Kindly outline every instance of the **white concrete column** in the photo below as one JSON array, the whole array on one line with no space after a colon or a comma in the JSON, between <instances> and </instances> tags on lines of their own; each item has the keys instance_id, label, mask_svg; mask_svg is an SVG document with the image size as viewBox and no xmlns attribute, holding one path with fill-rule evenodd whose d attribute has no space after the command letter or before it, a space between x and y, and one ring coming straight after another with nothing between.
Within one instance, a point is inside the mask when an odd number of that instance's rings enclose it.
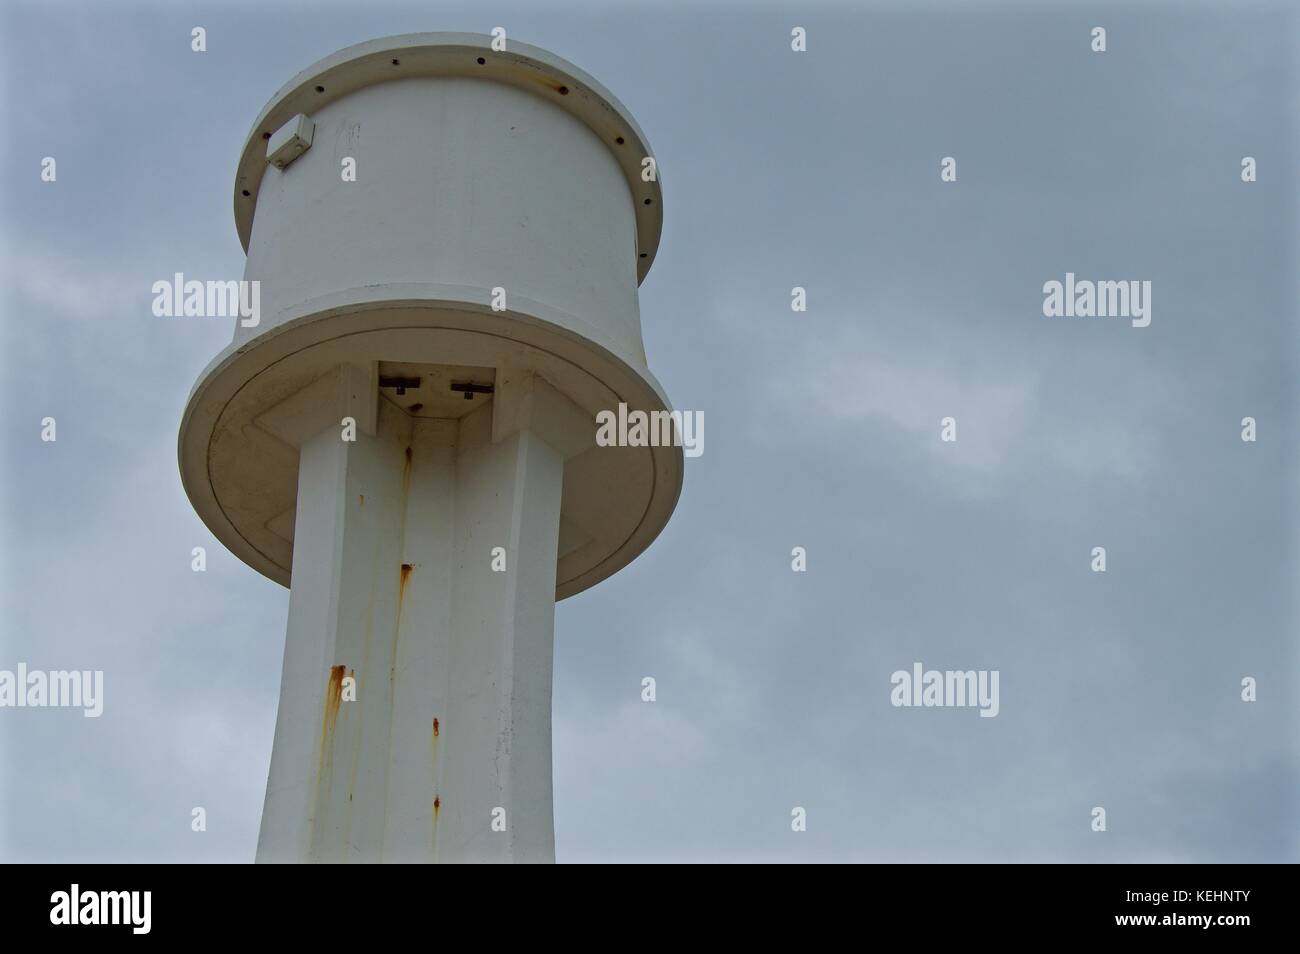
<instances>
[{"instance_id":1,"label":"white concrete column","mask_svg":"<svg viewBox=\"0 0 1300 954\"><path fill-rule=\"evenodd\" d=\"M588 444L594 425L562 396L528 374L500 374L497 396L460 420L416 420L381 399L373 434L358 431L355 442L343 441L337 421L303 437L349 399L293 398L267 416L282 436L301 441L292 587L279 712L258 853L258 861L553 861L551 701L555 572L564 460ZM325 410L305 415L303 403Z\"/></svg>"},{"instance_id":2,"label":"white concrete column","mask_svg":"<svg viewBox=\"0 0 1300 954\"><path fill-rule=\"evenodd\" d=\"M457 421L416 421L411 437L412 454L405 482L406 505L396 657L394 668L395 703L392 710L386 824L382 855L384 861L417 863L435 860L437 827L442 817L439 769L446 766L443 728L447 721L452 636L452 571L457 492L456 471Z\"/></svg>"},{"instance_id":3,"label":"white concrete column","mask_svg":"<svg viewBox=\"0 0 1300 954\"><path fill-rule=\"evenodd\" d=\"M555 572L564 457L530 430L515 431L497 444L490 441L489 407L462 422L462 444L457 464L458 489L454 557L449 703L442 787L446 794L439 858L454 861L479 860L549 862L554 860L551 757L551 705ZM506 572L491 570L491 554L496 547L503 548ZM492 811L499 809L496 820L506 831L492 831Z\"/></svg>"},{"instance_id":4,"label":"white concrete column","mask_svg":"<svg viewBox=\"0 0 1300 954\"><path fill-rule=\"evenodd\" d=\"M383 833L386 746L392 686L390 682L399 592L404 501L403 486L407 427L403 414L381 407L378 435L357 431L355 441L344 441L338 418L301 443L293 571L279 710L257 856L259 861L378 861L378 839Z\"/></svg>"}]
</instances>

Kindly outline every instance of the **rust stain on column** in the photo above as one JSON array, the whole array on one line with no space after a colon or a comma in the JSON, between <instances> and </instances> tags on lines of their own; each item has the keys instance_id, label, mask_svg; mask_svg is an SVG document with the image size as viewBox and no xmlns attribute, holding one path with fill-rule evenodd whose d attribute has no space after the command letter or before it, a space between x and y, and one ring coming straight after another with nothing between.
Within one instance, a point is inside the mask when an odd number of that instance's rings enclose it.
<instances>
[{"instance_id":1,"label":"rust stain on column","mask_svg":"<svg viewBox=\"0 0 1300 954\"><path fill-rule=\"evenodd\" d=\"M347 668L343 665L336 665L331 668L326 691L322 736L323 741L332 735L337 719L342 698L343 684Z\"/></svg>"},{"instance_id":2,"label":"rust stain on column","mask_svg":"<svg viewBox=\"0 0 1300 954\"><path fill-rule=\"evenodd\" d=\"M341 664L331 667L325 694L321 734L321 744L318 780L326 778L332 771L333 737L342 698L343 684L346 674L346 666Z\"/></svg>"},{"instance_id":3,"label":"rust stain on column","mask_svg":"<svg viewBox=\"0 0 1300 954\"><path fill-rule=\"evenodd\" d=\"M431 772L435 787L438 781L437 768L437 758L438 740L440 733L440 726L439 719L435 717L432 721L431 752ZM436 854L436 835L441 803L440 796L435 794L433 802L433 807L430 850Z\"/></svg>"}]
</instances>

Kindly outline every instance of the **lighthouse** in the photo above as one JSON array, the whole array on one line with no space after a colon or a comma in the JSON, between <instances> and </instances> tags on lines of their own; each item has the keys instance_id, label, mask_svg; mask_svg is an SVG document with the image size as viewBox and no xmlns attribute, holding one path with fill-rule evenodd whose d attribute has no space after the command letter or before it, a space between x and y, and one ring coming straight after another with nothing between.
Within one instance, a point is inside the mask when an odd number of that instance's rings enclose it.
<instances>
[{"instance_id":1,"label":"lighthouse","mask_svg":"<svg viewBox=\"0 0 1300 954\"><path fill-rule=\"evenodd\" d=\"M554 605L626 567L664 529L681 491L684 452L676 442L631 446L596 442L596 415L624 408L660 416L672 406L646 364L637 293L655 258L663 222L660 181L647 138L622 104L590 75L544 50L497 37L438 33L375 39L334 53L295 76L265 105L244 142L234 185L235 225L247 256L244 281L258 289L259 317L235 323L233 341L202 371L186 403L177 443L182 482L209 531L247 565L290 589L282 678L257 856L261 862L553 862L551 715Z\"/></svg>"}]
</instances>

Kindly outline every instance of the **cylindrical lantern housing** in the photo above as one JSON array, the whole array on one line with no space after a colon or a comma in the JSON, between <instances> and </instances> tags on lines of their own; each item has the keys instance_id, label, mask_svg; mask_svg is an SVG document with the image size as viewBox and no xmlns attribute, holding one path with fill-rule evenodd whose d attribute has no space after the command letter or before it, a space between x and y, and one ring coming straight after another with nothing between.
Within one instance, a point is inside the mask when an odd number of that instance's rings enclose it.
<instances>
[{"instance_id":1,"label":"cylindrical lantern housing","mask_svg":"<svg viewBox=\"0 0 1300 954\"><path fill-rule=\"evenodd\" d=\"M589 75L543 50L513 41L497 52L490 37L464 34L419 34L371 41L337 52L298 75L269 102L250 132L238 168L234 200L237 229L248 254L245 280L258 283L258 322L238 321L233 342L205 369L189 398L178 450L184 485L201 518L224 544L258 571L287 586L292 563L298 451L277 434L285 402L344 364L377 379L381 397L414 418L458 418L490 394L503 374L534 373L591 418L603 410L663 412L669 402L646 365L636 293L656 253L662 219L659 177L646 139L624 107ZM557 599L582 591L630 562L664 528L683 482L681 446L653 446L594 447L565 461L556 585Z\"/></svg>"}]
</instances>

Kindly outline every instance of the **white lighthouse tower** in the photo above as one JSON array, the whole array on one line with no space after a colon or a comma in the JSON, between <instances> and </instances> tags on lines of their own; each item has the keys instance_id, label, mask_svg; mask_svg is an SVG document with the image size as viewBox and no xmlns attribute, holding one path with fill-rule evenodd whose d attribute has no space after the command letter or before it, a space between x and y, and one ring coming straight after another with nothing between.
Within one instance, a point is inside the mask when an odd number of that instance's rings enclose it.
<instances>
[{"instance_id":1,"label":"white lighthouse tower","mask_svg":"<svg viewBox=\"0 0 1300 954\"><path fill-rule=\"evenodd\" d=\"M233 342L202 372L188 401L179 435L180 470L189 499L212 532L245 563L291 589L279 708L257 855L258 861L553 861L551 710L554 603L612 575L643 551L667 523L683 483L680 446L597 447L595 416L605 409L666 411L669 401L646 366L637 291L654 258L661 230L661 190L645 137L625 108L591 76L543 50L513 41L498 52L487 35L417 34L370 41L337 52L297 75L262 110L243 147L234 192L236 227L247 254L245 280L260 282L260 322L237 325Z\"/></svg>"}]
</instances>

